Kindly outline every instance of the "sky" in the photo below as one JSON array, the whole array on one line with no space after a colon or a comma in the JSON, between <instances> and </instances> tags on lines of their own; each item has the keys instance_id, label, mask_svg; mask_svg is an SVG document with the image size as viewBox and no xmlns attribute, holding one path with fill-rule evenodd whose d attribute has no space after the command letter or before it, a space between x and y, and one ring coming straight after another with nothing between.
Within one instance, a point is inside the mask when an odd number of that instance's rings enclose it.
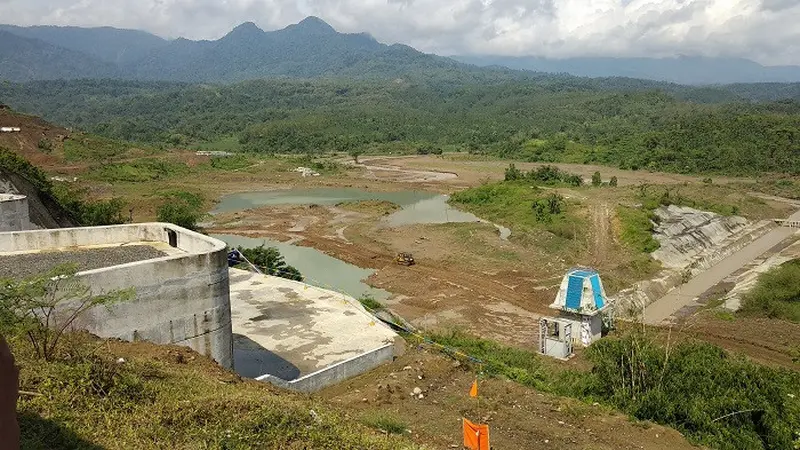
<instances>
[{"instance_id":1,"label":"sky","mask_svg":"<svg viewBox=\"0 0 800 450\"><path fill-rule=\"evenodd\" d=\"M168 38L217 39L241 22L252 21L265 30L279 29L315 14L342 32L368 32L381 42L407 44L422 51L444 55L462 54L531 55L559 58L579 56L637 56L660 57L686 55L745 57L767 65L800 64L800 0L0 0L0 22L21 25L47 24L52 25L99 26L141 29Z\"/></svg>"}]
</instances>

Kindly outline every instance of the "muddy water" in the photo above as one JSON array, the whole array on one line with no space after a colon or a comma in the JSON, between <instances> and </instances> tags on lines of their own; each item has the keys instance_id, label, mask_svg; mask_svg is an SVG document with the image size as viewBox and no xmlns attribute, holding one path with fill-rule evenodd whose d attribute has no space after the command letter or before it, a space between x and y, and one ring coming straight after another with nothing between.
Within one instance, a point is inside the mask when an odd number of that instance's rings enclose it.
<instances>
[{"instance_id":1,"label":"muddy water","mask_svg":"<svg viewBox=\"0 0 800 450\"><path fill-rule=\"evenodd\" d=\"M271 205L298 205L307 204L334 205L341 202L352 201L378 200L391 202L399 205L401 209L384 218L381 222L386 226L393 227L417 224L431 224L460 222L487 222L472 214L455 209L448 204L448 196L417 191L373 192L350 188L317 188L315 189L296 189L240 193L224 196L212 213L230 212ZM507 228L496 225L502 239L507 239L512 232Z\"/></svg>"},{"instance_id":2,"label":"muddy water","mask_svg":"<svg viewBox=\"0 0 800 450\"><path fill-rule=\"evenodd\" d=\"M332 257L313 248L299 246L263 238L253 238L231 235L211 235L225 242L230 246L235 247L241 246L249 248L261 245L278 248L287 263L297 268L303 275L306 283L323 288L345 293L355 298L359 298L363 295L370 295L379 300L387 299L391 294L387 291L373 288L361 281L370 276L375 270L363 269Z\"/></svg>"}]
</instances>

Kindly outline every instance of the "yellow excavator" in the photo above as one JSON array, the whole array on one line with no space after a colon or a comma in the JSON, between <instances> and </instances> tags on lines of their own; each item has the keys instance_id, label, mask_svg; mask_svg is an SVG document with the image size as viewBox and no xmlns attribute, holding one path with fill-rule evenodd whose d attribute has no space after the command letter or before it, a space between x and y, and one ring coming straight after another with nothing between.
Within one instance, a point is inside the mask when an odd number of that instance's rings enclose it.
<instances>
[{"instance_id":1,"label":"yellow excavator","mask_svg":"<svg viewBox=\"0 0 800 450\"><path fill-rule=\"evenodd\" d=\"M410 266L415 264L415 261L413 257L410 253L402 252L398 253L395 259L396 263L401 265Z\"/></svg>"}]
</instances>

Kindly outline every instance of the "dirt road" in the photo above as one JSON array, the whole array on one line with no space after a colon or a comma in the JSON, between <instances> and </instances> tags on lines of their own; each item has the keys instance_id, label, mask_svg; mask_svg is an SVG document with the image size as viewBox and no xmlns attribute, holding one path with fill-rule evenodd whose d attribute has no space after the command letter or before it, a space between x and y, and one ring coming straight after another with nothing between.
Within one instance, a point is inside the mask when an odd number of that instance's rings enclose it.
<instances>
[{"instance_id":1,"label":"dirt road","mask_svg":"<svg viewBox=\"0 0 800 450\"><path fill-rule=\"evenodd\" d=\"M742 268L795 233L795 229L779 227L772 230L737 252L724 259L704 272L696 276L687 283L672 290L665 296L649 305L644 311L644 321L648 324L657 325L669 323L673 315L685 306L689 305L698 297L738 270ZM800 210L790 216L788 220L800 220Z\"/></svg>"}]
</instances>

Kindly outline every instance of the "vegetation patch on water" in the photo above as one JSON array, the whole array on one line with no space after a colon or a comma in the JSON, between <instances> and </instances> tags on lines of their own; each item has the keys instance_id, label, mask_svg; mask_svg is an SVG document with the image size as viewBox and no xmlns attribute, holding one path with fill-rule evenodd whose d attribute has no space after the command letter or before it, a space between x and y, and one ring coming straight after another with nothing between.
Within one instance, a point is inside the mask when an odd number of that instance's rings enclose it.
<instances>
[{"instance_id":1,"label":"vegetation patch on water","mask_svg":"<svg viewBox=\"0 0 800 450\"><path fill-rule=\"evenodd\" d=\"M770 270L759 277L756 285L742 297L742 307L739 312L740 314L782 319L800 323L800 260L792 260Z\"/></svg>"},{"instance_id":2,"label":"vegetation patch on water","mask_svg":"<svg viewBox=\"0 0 800 450\"><path fill-rule=\"evenodd\" d=\"M401 209L401 206L393 202L380 200L365 200L363 201L347 201L336 204L336 207L350 211L383 215L387 215Z\"/></svg>"},{"instance_id":3,"label":"vegetation patch on water","mask_svg":"<svg viewBox=\"0 0 800 450\"><path fill-rule=\"evenodd\" d=\"M579 229L580 219L572 213L573 206L560 195L553 192L547 192L523 181L486 183L480 186L455 193L450 198L450 203L491 222L513 228L518 236L517 230L531 232L537 230L545 230L563 239L574 239Z\"/></svg>"}]
</instances>

